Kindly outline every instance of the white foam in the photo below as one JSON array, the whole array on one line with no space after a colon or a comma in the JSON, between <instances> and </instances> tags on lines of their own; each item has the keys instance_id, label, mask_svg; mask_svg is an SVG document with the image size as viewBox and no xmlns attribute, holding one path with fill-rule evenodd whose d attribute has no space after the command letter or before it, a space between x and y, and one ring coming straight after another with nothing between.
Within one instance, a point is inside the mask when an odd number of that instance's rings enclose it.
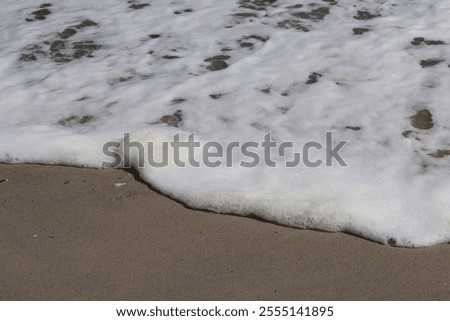
<instances>
[{"instance_id":1,"label":"white foam","mask_svg":"<svg viewBox=\"0 0 450 321\"><path fill-rule=\"evenodd\" d=\"M349 232L384 243L392 239L402 246L424 246L450 241L450 157L435 158L429 155L439 150L450 150L450 95L450 43L448 15L450 10L448 1L365 1L337 0L335 5L325 1L301 1L279 0L262 10L241 9L237 1L138 1L151 4L136 11L124 1L61 1L53 3L45 20L25 21L39 5L8 0L2 6L0 28L7 31L0 36L0 162L31 162L99 167L105 159L101 148L107 141L119 141L125 132L133 132L132 138L143 143L171 141L175 132L194 133L203 142L260 141L268 131L279 141L293 141L297 147L312 140L322 142L326 131L334 132L334 139L349 141L341 153L349 167L289 168L260 166L256 168L180 168L176 166L139 169L141 176L157 189L192 206L224 213L251 214L286 225ZM66 40L64 54L72 55L73 42L93 41L102 47L91 55L65 63L56 63L49 48L64 29L75 26L87 18L99 25L83 28ZM425 107L433 114L434 127L428 131L412 128L410 117ZM229 55L228 68L211 73L204 59L221 54ZM293 16L294 12L308 12L319 7L329 7L329 14L317 21ZM172 114L181 109L183 120L176 129L158 123L161 116ZM411 44L415 37L445 41L442 45ZM379 16L368 20L355 19L358 9ZM422 68L419 61L429 59L443 60L434 66ZM34 54L37 61L19 61L22 54ZM279 27L299 23L310 31ZM315 84L305 84L312 73L320 74ZM257 17L239 18L234 13L255 13ZM352 28L368 28L364 34L355 35ZM406 130L413 131L407 139L401 134ZM251 42L253 47L241 47L242 42ZM304 6L298 9L287 8L300 3ZM219 100L209 97L221 93Z\"/></svg>"}]
</instances>

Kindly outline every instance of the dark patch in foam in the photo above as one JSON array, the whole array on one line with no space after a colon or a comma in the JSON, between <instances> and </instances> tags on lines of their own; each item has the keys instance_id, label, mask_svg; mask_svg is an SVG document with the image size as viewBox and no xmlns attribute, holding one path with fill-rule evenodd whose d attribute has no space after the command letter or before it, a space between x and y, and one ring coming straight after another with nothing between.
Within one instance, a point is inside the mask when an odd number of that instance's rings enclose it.
<instances>
[{"instance_id":1,"label":"dark patch in foam","mask_svg":"<svg viewBox=\"0 0 450 321\"><path fill-rule=\"evenodd\" d=\"M349 129L355 131L360 131L362 127L358 126L347 126L344 128Z\"/></svg>"},{"instance_id":2,"label":"dark patch in foam","mask_svg":"<svg viewBox=\"0 0 450 321\"><path fill-rule=\"evenodd\" d=\"M222 97L222 94L211 94L209 95L212 99L216 100Z\"/></svg>"},{"instance_id":3,"label":"dark patch in foam","mask_svg":"<svg viewBox=\"0 0 450 321\"><path fill-rule=\"evenodd\" d=\"M255 35L249 35L251 36L246 36L238 40L238 42L241 48L246 48L253 49L254 46L259 43L264 43L269 40L269 37L265 36Z\"/></svg>"},{"instance_id":4,"label":"dark patch in foam","mask_svg":"<svg viewBox=\"0 0 450 321\"><path fill-rule=\"evenodd\" d=\"M447 156L450 156L450 150L440 149L435 152L431 154L428 155L436 158L443 158Z\"/></svg>"},{"instance_id":5,"label":"dark patch in foam","mask_svg":"<svg viewBox=\"0 0 450 321\"><path fill-rule=\"evenodd\" d=\"M23 49L27 52L20 55L19 61L29 62L31 61L35 61L39 58L42 58L47 56L47 54L42 48L40 45L29 45Z\"/></svg>"},{"instance_id":6,"label":"dark patch in foam","mask_svg":"<svg viewBox=\"0 0 450 321\"><path fill-rule=\"evenodd\" d=\"M232 15L239 18L252 18L250 17L256 18L257 16L257 14L253 13L236 13Z\"/></svg>"},{"instance_id":7,"label":"dark patch in foam","mask_svg":"<svg viewBox=\"0 0 450 321\"><path fill-rule=\"evenodd\" d=\"M285 19L287 20L279 21L277 24L279 28L288 29L293 29L300 30L306 32L310 31L309 30L308 28L304 26L303 21L295 19Z\"/></svg>"},{"instance_id":8,"label":"dark patch in foam","mask_svg":"<svg viewBox=\"0 0 450 321\"><path fill-rule=\"evenodd\" d=\"M277 0L239 0L238 3L239 4L241 8L260 11L264 10L269 6L273 5Z\"/></svg>"},{"instance_id":9,"label":"dark patch in foam","mask_svg":"<svg viewBox=\"0 0 450 321\"><path fill-rule=\"evenodd\" d=\"M83 28L96 26L99 25L95 22L91 20L87 19L85 20L84 20L80 23L79 24L74 26L75 28L79 29L83 29Z\"/></svg>"},{"instance_id":10,"label":"dark patch in foam","mask_svg":"<svg viewBox=\"0 0 450 321\"><path fill-rule=\"evenodd\" d=\"M303 4L295 4L297 5L288 6L287 9L298 9L303 7Z\"/></svg>"},{"instance_id":11,"label":"dark patch in foam","mask_svg":"<svg viewBox=\"0 0 450 321\"><path fill-rule=\"evenodd\" d=\"M240 45L242 48L250 48L254 46L254 44L250 42L241 42Z\"/></svg>"},{"instance_id":12,"label":"dark patch in foam","mask_svg":"<svg viewBox=\"0 0 450 321\"><path fill-rule=\"evenodd\" d=\"M77 32L74 28L70 28L70 27L62 31L59 35L61 39L67 39L71 37L77 33Z\"/></svg>"},{"instance_id":13,"label":"dark patch in foam","mask_svg":"<svg viewBox=\"0 0 450 321\"><path fill-rule=\"evenodd\" d=\"M225 69L229 66L224 60L215 60L211 62L211 63L207 68L208 70L213 71L217 71Z\"/></svg>"},{"instance_id":14,"label":"dark patch in foam","mask_svg":"<svg viewBox=\"0 0 450 321\"><path fill-rule=\"evenodd\" d=\"M269 40L269 37L265 36L253 35L249 35L251 36L247 36L243 38L243 40L247 40L254 39L260 41L264 43Z\"/></svg>"},{"instance_id":15,"label":"dark patch in foam","mask_svg":"<svg viewBox=\"0 0 450 321\"><path fill-rule=\"evenodd\" d=\"M94 120L94 116L92 115L76 116L72 115L72 116L67 117L58 121L57 124L66 127L70 127L77 123L80 124L84 124L90 122L93 118Z\"/></svg>"},{"instance_id":16,"label":"dark patch in foam","mask_svg":"<svg viewBox=\"0 0 450 321\"><path fill-rule=\"evenodd\" d=\"M307 86L308 85L312 84L317 83L319 78L323 76L319 73L314 72L310 74L307 81L306 82Z\"/></svg>"},{"instance_id":17,"label":"dark patch in foam","mask_svg":"<svg viewBox=\"0 0 450 321\"><path fill-rule=\"evenodd\" d=\"M171 101L171 105L179 104L184 102L187 100L183 98L175 98Z\"/></svg>"},{"instance_id":18,"label":"dark patch in foam","mask_svg":"<svg viewBox=\"0 0 450 321\"><path fill-rule=\"evenodd\" d=\"M78 120L79 124L84 124L91 121L94 117L95 116L89 115L84 115L86 116L82 116L79 120L79 122Z\"/></svg>"},{"instance_id":19,"label":"dark patch in foam","mask_svg":"<svg viewBox=\"0 0 450 321\"><path fill-rule=\"evenodd\" d=\"M387 244L391 246L396 246L397 244L397 242L395 238L390 238L387 240Z\"/></svg>"},{"instance_id":20,"label":"dark patch in foam","mask_svg":"<svg viewBox=\"0 0 450 321\"><path fill-rule=\"evenodd\" d=\"M310 20L315 21L319 21L324 19L330 12L329 8L327 7L320 7L307 12L302 12L290 13L291 15L296 17L298 18Z\"/></svg>"},{"instance_id":21,"label":"dark patch in foam","mask_svg":"<svg viewBox=\"0 0 450 321\"><path fill-rule=\"evenodd\" d=\"M442 59L432 58L433 59L428 59L422 60L421 59L420 64L422 68L426 68L434 66L442 62L443 61Z\"/></svg>"},{"instance_id":22,"label":"dark patch in foam","mask_svg":"<svg viewBox=\"0 0 450 321\"><path fill-rule=\"evenodd\" d=\"M24 19L28 22L31 22L37 20L45 20L47 16L51 14L51 11L47 8L51 7L51 3L43 3L45 4L41 4L38 10L32 12L32 13L30 14L35 16L32 18L28 18Z\"/></svg>"},{"instance_id":23,"label":"dark patch in foam","mask_svg":"<svg viewBox=\"0 0 450 321\"><path fill-rule=\"evenodd\" d=\"M218 56L214 56L209 58L204 59L205 62L210 62L224 60L229 60L227 59L232 58L228 55L216 55Z\"/></svg>"},{"instance_id":24,"label":"dark patch in foam","mask_svg":"<svg viewBox=\"0 0 450 321\"><path fill-rule=\"evenodd\" d=\"M309 21L316 22L323 20L330 12L330 7L326 6L320 6L309 11L294 11L296 10L305 7L301 4L296 4L298 5L288 6L287 8L290 15L295 18L285 19L277 23L278 27L285 29L294 29L306 32L310 31L309 27L305 26L305 21ZM311 7L318 4L313 3L308 5ZM336 4L333 2L325 1L332 5Z\"/></svg>"},{"instance_id":25,"label":"dark patch in foam","mask_svg":"<svg viewBox=\"0 0 450 321\"><path fill-rule=\"evenodd\" d=\"M366 28L353 28L353 34L356 35L361 35L365 33L370 31L370 29Z\"/></svg>"},{"instance_id":26,"label":"dark patch in foam","mask_svg":"<svg viewBox=\"0 0 450 321\"><path fill-rule=\"evenodd\" d=\"M85 56L90 57L92 57L92 53L97 50L101 49L101 45L96 44L92 41L86 41L82 42L74 42L72 48L76 51L72 54L74 59L78 59Z\"/></svg>"},{"instance_id":27,"label":"dark patch in foam","mask_svg":"<svg viewBox=\"0 0 450 321\"><path fill-rule=\"evenodd\" d=\"M130 9L139 10L149 6L151 5L146 3L141 4L137 3L139 1L135 0L130 0L128 1L129 7Z\"/></svg>"},{"instance_id":28,"label":"dark patch in foam","mask_svg":"<svg viewBox=\"0 0 450 321\"><path fill-rule=\"evenodd\" d=\"M38 20L45 20L47 15L51 14L51 11L45 8L43 9L42 9L32 12L33 15L35 15L35 19Z\"/></svg>"},{"instance_id":29,"label":"dark patch in foam","mask_svg":"<svg viewBox=\"0 0 450 321\"><path fill-rule=\"evenodd\" d=\"M403 132L402 131L402 136L406 138L410 138L409 137L412 132L411 130L407 130Z\"/></svg>"},{"instance_id":30,"label":"dark patch in foam","mask_svg":"<svg viewBox=\"0 0 450 321\"><path fill-rule=\"evenodd\" d=\"M370 20L376 18L381 16L378 14L373 14L368 11L358 10L357 13L353 18L357 20Z\"/></svg>"},{"instance_id":31,"label":"dark patch in foam","mask_svg":"<svg viewBox=\"0 0 450 321\"><path fill-rule=\"evenodd\" d=\"M290 109L290 107L281 106L283 107L279 107L276 109L280 110L281 114L286 114Z\"/></svg>"},{"instance_id":32,"label":"dark patch in foam","mask_svg":"<svg viewBox=\"0 0 450 321\"><path fill-rule=\"evenodd\" d=\"M93 52L100 49L101 45L96 44L94 41L90 40L75 42L70 45L66 40L74 35L79 31L81 31L85 28L99 25L90 19L86 19L77 24L66 28L60 33L58 33L58 38L52 41L46 41L39 45L36 44L25 47L24 50L28 52L21 55L18 61L34 61L49 55L54 62L59 64L62 63L68 63L75 59L79 59L83 57L93 57ZM47 46L47 50L43 50L43 46Z\"/></svg>"},{"instance_id":33,"label":"dark patch in foam","mask_svg":"<svg viewBox=\"0 0 450 321\"><path fill-rule=\"evenodd\" d=\"M428 40L422 37L415 37L411 43L411 44L415 46L426 45L443 45L447 44L443 41L439 40Z\"/></svg>"},{"instance_id":34,"label":"dark patch in foam","mask_svg":"<svg viewBox=\"0 0 450 321\"><path fill-rule=\"evenodd\" d=\"M169 55L165 55L161 58L169 60L178 59L182 57L177 56Z\"/></svg>"},{"instance_id":35,"label":"dark patch in foam","mask_svg":"<svg viewBox=\"0 0 450 321\"><path fill-rule=\"evenodd\" d=\"M180 10L174 11L174 14L179 15L185 13L189 13L193 12L193 10L189 8L181 11Z\"/></svg>"},{"instance_id":36,"label":"dark patch in foam","mask_svg":"<svg viewBox=\"0 0 450 321\"><path fill-rule=\"evenodd\" d=\"M416 128L419 129L423 130L427 130L431 129L434 125L432 116L431 112L427 109L423 109L419 111L413 116L411 116L411 125Z\"/></svg>"},{"instance_id":37,"label":"dark patch in foam","mask_svg":"<svg viewBox=\"0 0 450 321\"><path fill-rule=\"evenodd\" d=\"M147 4L133 4L128 7L131 9L138 10L151 5Z\"/></svg>"},{"instance_id":38,"label":"dark patch in foam","mask_svg":"<svg viewBox=\"0 0 450 321\"><path fill-rule=\"evenodd\" d=\"M165 115L160 118L160 122L163 123L165 123L170 126L177 127L181 123L183 118L181 110L177 110L174 114L170 115Z\"/></svg>"},{"instance_id":39,"label":"dark patch in foam","mask_svg":"<svg viewBox=\"0 0 450 321\"><path fill-rule=\"evenodd\" d=\"M90 41L89 40L85 41L75 42L71 45L73 45L73 49L84 50L88 51L92 51L99 50L101 47L102 46L97 44L93 41Z\"/></svg>"},{"instance_id":40,"label":"dark patch in foam","mask_svg":"<svg viewBox=\"0 0 450 321\"><path fill-rule=\"evenodd\" d=\"M132 77L134 76L123 76L118 78L112 79L110 82L109 80L109 84L112 86L120 83L126 82L134 78Z\"/></svg>"}]
</instances>

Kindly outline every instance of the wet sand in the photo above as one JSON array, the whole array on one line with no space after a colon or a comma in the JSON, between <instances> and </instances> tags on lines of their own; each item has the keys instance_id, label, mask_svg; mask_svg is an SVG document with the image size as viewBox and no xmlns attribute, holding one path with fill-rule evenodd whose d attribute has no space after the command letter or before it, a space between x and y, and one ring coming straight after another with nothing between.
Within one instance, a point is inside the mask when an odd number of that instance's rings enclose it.
<instances>
[{"instance_id":1,"label":"wet sand","mask_svg":"<svg viewBox=\"0 0 450 321\"><path fill-rule=\"evenodd\" d=\"M157 193L127 172L119 170L98 170L36 165L0 165L0 180L9 179L0 184L0 300L450 300L450 245L446 244L420 249L404 249L382 245L343 233L328 233L288 228L253 219L191 210L172 200Z\"/></svg>"}]
</instances>

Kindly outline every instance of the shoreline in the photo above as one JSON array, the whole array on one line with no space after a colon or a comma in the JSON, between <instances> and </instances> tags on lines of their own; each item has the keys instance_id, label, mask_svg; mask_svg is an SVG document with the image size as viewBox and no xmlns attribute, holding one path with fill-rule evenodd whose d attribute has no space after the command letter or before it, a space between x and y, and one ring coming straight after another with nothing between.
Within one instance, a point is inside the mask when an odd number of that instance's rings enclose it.
<instances>
[{"instance_id":1,"label":"shoreline","mask_svg":"<svg viewBox=\"0 0 450 321\"><path fill-rule=\"evenodd\" d=\"M0 164L0 180L9 179L0 184L0 285L0 300L450 300L450 286L448 266L450 259L449 244L413 249L390 247L347 234L294 229L246 217L217 214L188 209L181 204L154 191L131 174L122 170L103 170L39 165L14 165Z\"/></svg>"}]
</instances>

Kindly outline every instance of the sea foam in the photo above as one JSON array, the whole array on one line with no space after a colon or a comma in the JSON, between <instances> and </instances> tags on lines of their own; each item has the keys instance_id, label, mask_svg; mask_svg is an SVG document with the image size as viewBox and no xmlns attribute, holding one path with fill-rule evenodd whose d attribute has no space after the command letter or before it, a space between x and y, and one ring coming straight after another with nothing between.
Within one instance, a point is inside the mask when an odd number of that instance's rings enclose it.
<instances>
[{"instance_id":1,"label":"sea foam","mask_svg":"<svg viewBox=\"0 0 450 321\"><path fill-rule=\"evenodd\" d=\"M325 1L162 1L59 1L43 7L36 3L6 0L2 5L0 28L7 31L0 36L0 161L12 163L40 163L100 167L107 158L103 152L104 143L122 141L124 133L147 148L150 141L159 146L172 140L178 132L185 137L194 132L201 145L213 141L226 145L233 141L259 143L268 132L279 142L292 142L296 147L311 142L324 143L326 131L333 133L333 142L348 141L340 153L348 166L288 167L279 159L275 168L260 164L254 168L192 166L180 167L173 164L163 168L148 166L137 168L142 178L158 190L193 207L224 213L253 215L288 226L348 232L383 243L417 247L450 242L450 95L450 46L449 25L450 3L446 1L361 1L347 0ZM131 163L137 164L136 154L130 153Z\"/></svg>"}]
</instances>

